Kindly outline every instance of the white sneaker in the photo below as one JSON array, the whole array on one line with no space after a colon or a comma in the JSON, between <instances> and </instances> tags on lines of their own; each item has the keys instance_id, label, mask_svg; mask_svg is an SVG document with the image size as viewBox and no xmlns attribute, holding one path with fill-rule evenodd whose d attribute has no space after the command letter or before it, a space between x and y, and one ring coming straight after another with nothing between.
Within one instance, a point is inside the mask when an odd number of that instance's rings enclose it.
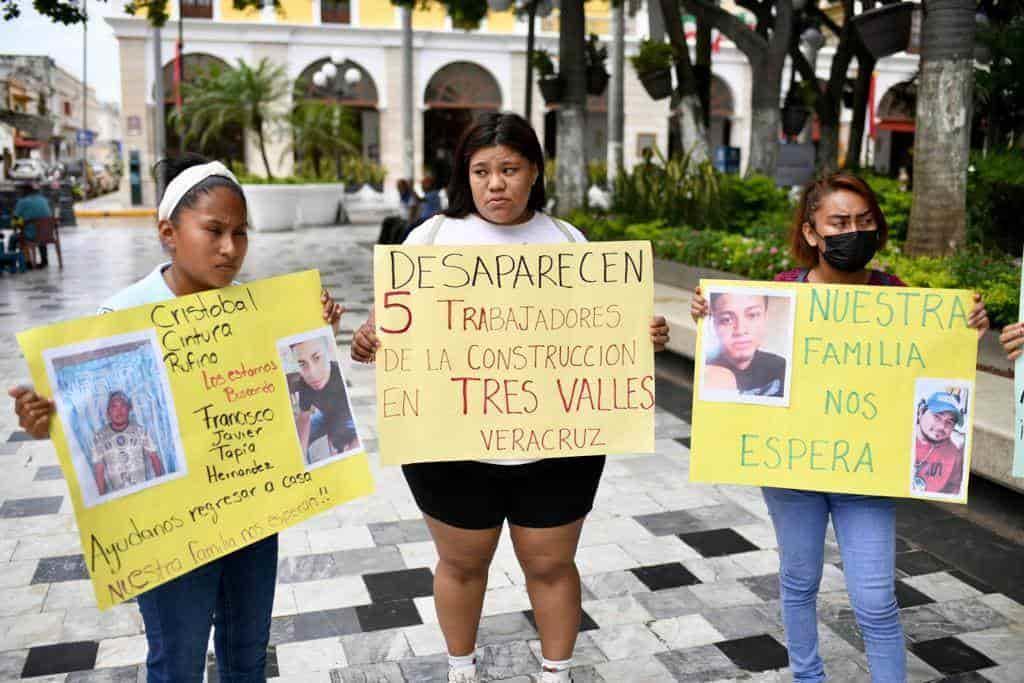
<instances>
[{"instance_id":1,"label":"white sneaker","mask_svg":"<svg viewBox=\"0 0 1024 683\"><path fill-rule=\"evenodd\" d=\"M457 669L449 669L448 676L448 683L479 683L479 679L477 675L476 666L471 667L465 667Z\"/></svg>"},{"instance_id":2,"label":"white sneaker","mask_svg":"<svg viewBox=\"0 0 1024 683\"><path fill-rule=\"evenodd\" d=\"M569 669L565 669L557 672L546 671L542 671L538 680L538 683L572 683L572 677Z\"/></svg>"}]
</instances>

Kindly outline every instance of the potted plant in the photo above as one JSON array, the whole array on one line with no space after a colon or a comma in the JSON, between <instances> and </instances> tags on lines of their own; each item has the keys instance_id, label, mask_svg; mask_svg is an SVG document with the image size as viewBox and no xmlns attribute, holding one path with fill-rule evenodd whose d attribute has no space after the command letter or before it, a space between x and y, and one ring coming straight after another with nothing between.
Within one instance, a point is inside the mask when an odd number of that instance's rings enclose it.
<instances>
[{"instance_id":1,"label":"potted plant","mask_svg":"<svg viewBox=\"0 0 1024 683\"><path fill-rule=\"evenodd\" d=\"M591 33L586 44L585 51L586 74L588 95L599 96L603 94L608 84L610 77L605 67L607 56L607 47L600 44L597 34Z\"/></svg>"},{"instance_id":2,"label":"potted plant","mask_svg":"<svg viewBox=\"0 0 1024 683\"><path fill-rule=\"evenodd\" d=\"M641 42L638 53L630 58L635 70L645 89L652 98L656 100L668 97L672 92L671 68L673 63L673 54L671 46L666 43L646 39Z\"/></svg>"},{"instance_id":3,"label":"potted plant","mask_svg":"<svg viewBox=\"0 0 1024 683\"><path fill-rule=\"evenodd\" d=\"M476 0L444 0L443 4L447 5L448 13L454 28L467 31L478 29L488 10L487 4L481 3Z\"/></svg>"},{"instance_id":4,"label":"potted plant","mask_svg":"<svg viewBox=\"0 0 1024 683\"><path fill-rule=\"evenodd\" d=\"M554 63L548 51L543 49L538 49L533 52L533 66L537 73L539 87L545 102L551 104L561 101L564 90L564 80L555 72Z\"/></svg>"}]
</instances>

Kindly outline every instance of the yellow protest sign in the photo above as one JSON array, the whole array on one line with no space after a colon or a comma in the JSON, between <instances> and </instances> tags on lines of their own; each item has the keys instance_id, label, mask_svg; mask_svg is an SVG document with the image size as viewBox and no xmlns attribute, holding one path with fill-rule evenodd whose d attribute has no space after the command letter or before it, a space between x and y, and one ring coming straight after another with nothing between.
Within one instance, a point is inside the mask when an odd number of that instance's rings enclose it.
<instances>
[{"instance_id":1,"label":"yellow protest sign","mask_svg":"<svg viewBox=\"0 0 1024 683\"><path fill-rule=\"evenodd\" d=\"M319 274L308 271L34 329L17 335L38 392L54 398L58 409L50 433L69 487L84 553L100 608L109 607L350 499L372 492L368 463L357 434L331 328L323 326Z\"/></svg>"},{"instance_id":2,"label":"yellow protest sign","mask_svg":"<svg viewBox=\"0 0 1024 683\"><path fill-rule=\"evenodd\" d=\"M690 468L691 480L966 502L973 420L977 333L966 325L974 301L967 291L790 283L751 283L713 280L700 283L711 310L698 329Z\"/></svg>"},{"instance_id":3,"label":"yellow protest sign","mask_svg":"<svg viewBox=\"0 0 1024 683\"><path fill-rule=\"evenodd\" d=\"M591 244L385 247L375 248L376 321L382 346L376 355L378 427L381 458L385 464L468 459L516 459L654 451L654 369L650 325L653 309L653 259L648 242L611 242Z\"/></svg>"}]
</instances>

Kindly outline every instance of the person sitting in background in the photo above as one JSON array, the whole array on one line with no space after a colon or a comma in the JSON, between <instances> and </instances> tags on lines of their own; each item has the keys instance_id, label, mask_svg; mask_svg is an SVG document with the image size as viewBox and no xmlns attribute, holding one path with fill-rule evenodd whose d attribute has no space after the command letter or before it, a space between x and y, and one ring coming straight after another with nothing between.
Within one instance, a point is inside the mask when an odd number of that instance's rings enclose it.
<instances>
[{"instance_id":1,"label":"person sitting in background","mask_svg":"<svg viewBox=\"0 0 1024 683\"><path fill-rule=\"evenodd\" d=\"M401 178L396 183L396 188L399 194L400 214L386 217L382 222L381 229L377 243L383 245L401 243L409 230L411 225L416 224L419 218L421 199L414 191L409 179Z\"/></svg>"},{"instance_id":2,"label":"person sitting in background","mask_svg":"<svg viewBox=\"0 0 1024 683\"><path fill-rule=\"evenodd\" d=\"M53 210L49 202L41 192L38 183L30 183L22 186L22 195L16 203L13 214L14 219L20 221L22 225L21 231L12 234L8 248L11 252L19 248L24 252L27 267L31 268L37 265L31 248L27 243L35 242L38 237L38 231L37 220L43 218L53 218ZM39 267L46 267L48 263L47 253L45 244L39 244Z\"/></svg>"},{"instance_id":3,"label":"person sitting in background","mask_svg":"<svg viewBox=\"0 0 1024 683\"><path fill-rule=\"evenodd\" d=\"M425 176L420 184L424 193L420 204L418 220L415 225L420 224L442 211L442 205L439 187L436 187L434 179L430 176Z\"/></svg>"}]
</instances>

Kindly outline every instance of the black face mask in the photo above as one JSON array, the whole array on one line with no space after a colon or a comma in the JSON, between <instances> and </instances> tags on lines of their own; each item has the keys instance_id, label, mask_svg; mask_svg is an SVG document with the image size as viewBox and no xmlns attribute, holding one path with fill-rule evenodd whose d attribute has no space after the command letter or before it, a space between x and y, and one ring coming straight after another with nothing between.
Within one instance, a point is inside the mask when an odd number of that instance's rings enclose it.
<instances>
[{"instance_id":1,"label":"black face mask","mask_svg":"<svg viewBox=\"0 0 1024 683\"><path fill-rule=\"evenodd\" d=\"M826 248L822 255L829 264L838 270L850 273L862 270L873 259L878 247L878 230L864 231L858 230L837 235L827 236L818 235L824 242Z\"/></svg>"}]
</instances>

